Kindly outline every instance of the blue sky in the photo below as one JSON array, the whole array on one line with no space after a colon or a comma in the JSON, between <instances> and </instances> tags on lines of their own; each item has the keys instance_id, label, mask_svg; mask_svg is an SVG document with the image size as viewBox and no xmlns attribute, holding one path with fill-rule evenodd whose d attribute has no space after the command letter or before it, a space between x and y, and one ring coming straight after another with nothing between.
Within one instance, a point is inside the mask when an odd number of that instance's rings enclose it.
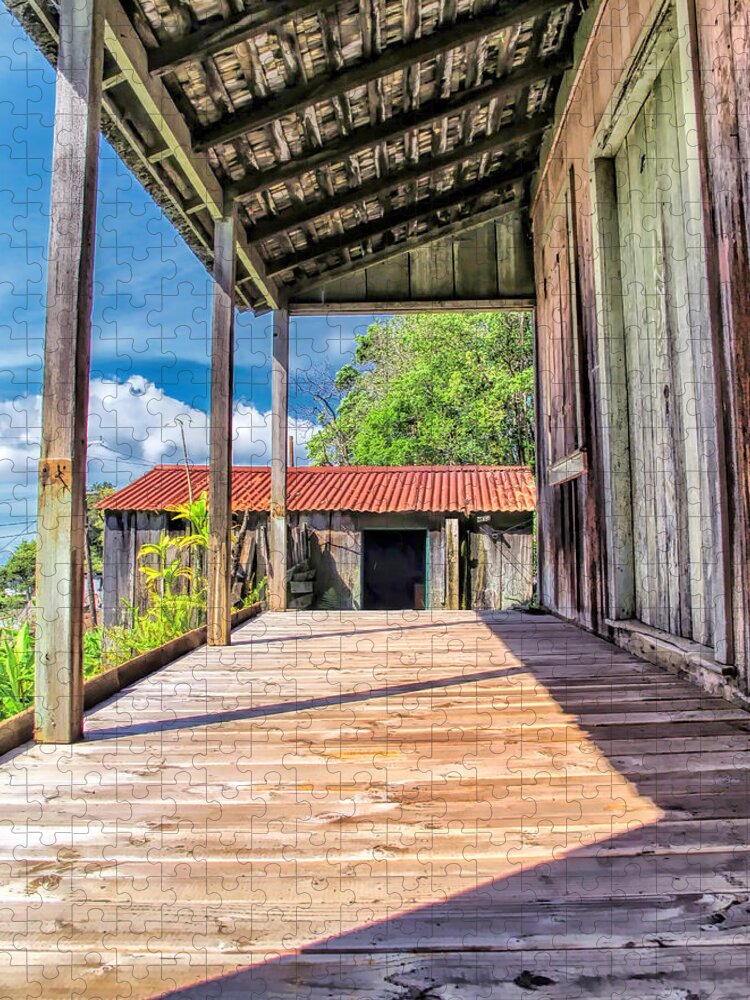
<instances>
[{"instance_id":1,"label":"blue sky","mask_svg":"<svg viewBox=\"0 0 750 1000\"><path fill-rule=\"evenodd\" d=\"M103 138L100 147L99 190L92 343L89 481L127 482L155 462L181 460L177 417L185 418L192 460L205 460L211 285L209 275ZM49 196L55 73L0 1L0 561L34 529L42 373ZM267 416L270 405L270 315L255 319L247 313L236 317L236 462L263 464L269 462ZM291 367L330 363L337 367L351 356L355 332L365 331L369 317L312 317L293 320L291 332ZM308 424L295 424L299 455ZM299 402L291 397L292 417Z\"/></svg>"}]
</instances>

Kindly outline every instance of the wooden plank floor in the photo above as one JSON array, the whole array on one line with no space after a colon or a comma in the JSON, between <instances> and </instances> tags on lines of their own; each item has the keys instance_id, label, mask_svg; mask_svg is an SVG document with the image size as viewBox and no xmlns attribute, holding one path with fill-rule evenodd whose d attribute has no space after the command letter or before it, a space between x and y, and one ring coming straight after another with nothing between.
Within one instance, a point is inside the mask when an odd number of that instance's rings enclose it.
<instances>
[{"instance_id":1,"label":"wooden plank floor","mask_svg":"<svg viewBox=\"0 0 750 1000\"><path fill-rule=\"evenodd\" d=\"M745 999L750 995L748 865L750 854L750 716L555 618L511 614L351 613L264 615L236 631L232 649L197 650L87 715L86 741L73 747L26 748L0 763L0 997L11 997L358 998L362 1000L472 1000L476 998Z\"/></svg>"}]
</instances>

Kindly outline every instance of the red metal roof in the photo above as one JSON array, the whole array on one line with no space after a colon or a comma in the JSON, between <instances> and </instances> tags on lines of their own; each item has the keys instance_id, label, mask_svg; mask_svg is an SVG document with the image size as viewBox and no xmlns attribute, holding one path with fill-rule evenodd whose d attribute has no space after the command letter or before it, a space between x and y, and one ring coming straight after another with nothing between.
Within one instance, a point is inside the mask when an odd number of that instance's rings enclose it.
<instances>
[{"instance_id":1,"label":"red metal roof","mask_svg":"<svg viewBox=\"0 0 750 1000\"><path fill-rule=\"evenodd\" d=\"M532 472L526 466L479 466L331 467L294 467L288 471L288 510L293 511L338 510L383 513L418 511L429 512L502 512L533 511L535 507L535 486ZM98 507L109 510L158 510L189 500L186 470L183 465L159 465L132 483L101 501ZM238 510L268 511L270 504L270 468L234 466L233 471L233 509ZM208 468L194 465L190 470L194 496L208 489Z\"/></svg>"}]
</instances>

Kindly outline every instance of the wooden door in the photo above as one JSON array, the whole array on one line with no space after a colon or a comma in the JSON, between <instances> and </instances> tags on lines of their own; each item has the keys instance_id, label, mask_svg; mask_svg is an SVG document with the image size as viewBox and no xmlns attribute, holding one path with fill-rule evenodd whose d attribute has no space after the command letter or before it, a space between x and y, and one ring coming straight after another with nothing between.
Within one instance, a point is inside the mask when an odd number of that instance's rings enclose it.
<instances>
[{"instance_id":1,"label":"wooden door","mask_svg":"<svg viewBox=\"0 0 750 1000\"><path fill-rule=\"evenodd\" d=\"M678 50L675 46L629 131L616 159L628 395L636 617L650 625L712 646L714 639L714 580L715 544L709 469L716 450L710 344L699 207L695 202L686 172L694 167L684 112Z\"/></svg>"}]
</instances>

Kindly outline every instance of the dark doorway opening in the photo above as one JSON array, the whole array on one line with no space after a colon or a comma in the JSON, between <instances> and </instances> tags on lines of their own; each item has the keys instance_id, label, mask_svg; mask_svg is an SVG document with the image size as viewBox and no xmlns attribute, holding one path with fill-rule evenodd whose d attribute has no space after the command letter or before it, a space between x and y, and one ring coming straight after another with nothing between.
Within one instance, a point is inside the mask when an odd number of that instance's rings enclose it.
<instances>
[{"instance_id":1,"label":"dark doorway opening","mask_svg":"<svg viewBox=\"0 0 750 1000\"><path fill-rule=\"evenodd\" d=\"M365 530L363 534L362 564L363 568L362 591L362 605L365 610L388 610L423 609L425 605L426 583L426 532L422 530Z\"/></svg>"}]
</instances>

